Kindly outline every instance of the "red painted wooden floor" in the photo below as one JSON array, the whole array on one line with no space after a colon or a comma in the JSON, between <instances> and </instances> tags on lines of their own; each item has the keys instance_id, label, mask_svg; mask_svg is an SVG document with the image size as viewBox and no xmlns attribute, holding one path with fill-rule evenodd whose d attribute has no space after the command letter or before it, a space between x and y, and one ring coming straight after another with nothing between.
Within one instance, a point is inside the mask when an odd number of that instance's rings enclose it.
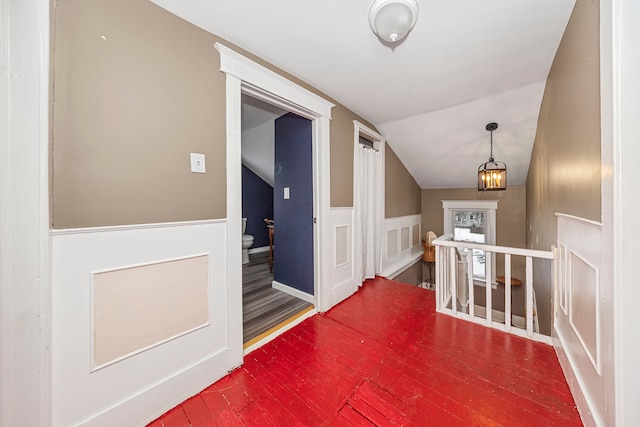
<instances>
[{"instance_id":1,"label":"red painted wooden floor","mask_svg":"<svg viewBox=\"0 0 640 427\"><path fill-rule=\"evenodd\" d=\"M151 427L198 426L433 426L501 425L506 426L575 426L582 425L571 395L552 347L520 338L436 313L434 292L384 279L369 281L353 296L325 314L312 317L246 357L243 366L151 423Z\"/></svg>"}]
</instances>

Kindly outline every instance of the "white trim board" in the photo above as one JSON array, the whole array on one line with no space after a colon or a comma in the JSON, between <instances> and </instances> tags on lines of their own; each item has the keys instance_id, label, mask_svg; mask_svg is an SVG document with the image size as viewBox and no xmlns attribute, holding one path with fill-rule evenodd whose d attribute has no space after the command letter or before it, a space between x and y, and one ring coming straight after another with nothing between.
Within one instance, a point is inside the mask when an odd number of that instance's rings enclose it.
<instances>
[{"instance_id":1,"label":"white trim board","mask_svg":"<svg viewBox=\"0 0 640 427\"><path fill-rule=\"evenodd\" d=\"M50 0L21 1L0 0L0 132L0 378L0 425L51 425L51 332L49 208L49 66L50 44Z\"/></svg>"},{"instance_id":2,"label":"white trim board","mask_svg":"<svg viewBox=\"0 0 640 427\"><path fill-rule=\"evenodd\" d=\"M274 280L272 282L272 288L276 289L302 300L308 302L312 304L314 303L314 296Z\"/></svg>"},{"instance_id":3,"label":"white trim board","mask_svg":"<svg viewBox=\"0 0 640 427\"><path fill-rule=\"evenodd\" d=\"M183 221L159 223L151 223L135 224L112 226L84 227L86 228L56 229L51 229L49 232L52 236L74 234L88 233L107 232L133 230L149 229L170 228L185 226L203 225L225 223L228 221L224 219L197 220L193 221Z\"/></svg>"}]
</instances>

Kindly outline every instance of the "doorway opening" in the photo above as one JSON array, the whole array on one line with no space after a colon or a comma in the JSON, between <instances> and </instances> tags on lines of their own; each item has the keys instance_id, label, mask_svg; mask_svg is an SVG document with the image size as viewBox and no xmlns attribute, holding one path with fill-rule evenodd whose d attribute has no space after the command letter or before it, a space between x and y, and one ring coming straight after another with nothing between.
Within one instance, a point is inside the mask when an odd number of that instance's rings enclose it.
<instances>
[{"instance_id":1,"label":"doorway opening","mask_svg":"<svg viewBox=\"0 0 640 427\"><path fill-rule=\"evenodd\" d=\"M314 281L313 301L315 309L321 312L329 309L331 300L330 263L331 258L330 209L330 191L329 126L333 104L261 65L217 42L214 46L220 54L220 71L226 74L226 141L227 189L226 194L227 206L226 229L227 233L226 246L226 290L228 295L227 316L227 334L230 353L243 355L271 339L283 331L315 313L314 309L251 346L243 349L242 316L242 215L241 132L242 93L311 120L312 134L313 217Z\"/></svg>"},{"instance_id":2,"label":"doorway opening","mask_svg":"<svg viewBox=\"0 0 640 427\"><path fill-rule=\"evenodd\" d=\"M314 287L313 262L313 216L312 149L311 121L279 107L243 94L241 115L242 211L243 238L242 275L243 327L243 342L246 349L299 316L313 309Z\"/></svg>"},{"instance_id":3,"label":"doorway opening","mask_svg":"<svg viewBox=\"0 0 640 427\"><path fill-rule=\"evenodd\" d=\"M364 280L373 278L382 271L382 232L384 217L384 158L386 141L383 136L358 121L354 121L354 220L355 266L356 276L360 285Z\"/></svg>"}]
</instances>

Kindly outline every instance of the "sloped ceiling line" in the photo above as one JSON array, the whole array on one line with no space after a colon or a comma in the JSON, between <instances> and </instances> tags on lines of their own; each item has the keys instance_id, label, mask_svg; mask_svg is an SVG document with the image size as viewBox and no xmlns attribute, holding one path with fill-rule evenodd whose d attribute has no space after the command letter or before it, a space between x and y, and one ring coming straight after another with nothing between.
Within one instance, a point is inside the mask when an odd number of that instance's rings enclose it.
<instances>
[{"instance_id":1,"label":"sloped ceiling line","mask_svg":"<svg viewBox=\"0 0 640 427\"><path fill-rule=\"evenodd\" d=\"M524 184L526 176L545 81L576 0L458 0L452 1L418 0L420 12L416 26L403 42L391 48L382 44L369 28L368 17L370 1L325 0L320 2L243 0L235 1L188 0L152 0L153 2L188 21L241 47L320 90L370 122L384 133L390 145L422 188L447 188L474 187L476 183L475 169L488 157L488 149L483 142L486 122L496 121L500 126L495 135L496 157L508 164L510 184Z\"/></svg>"}]
</instances>

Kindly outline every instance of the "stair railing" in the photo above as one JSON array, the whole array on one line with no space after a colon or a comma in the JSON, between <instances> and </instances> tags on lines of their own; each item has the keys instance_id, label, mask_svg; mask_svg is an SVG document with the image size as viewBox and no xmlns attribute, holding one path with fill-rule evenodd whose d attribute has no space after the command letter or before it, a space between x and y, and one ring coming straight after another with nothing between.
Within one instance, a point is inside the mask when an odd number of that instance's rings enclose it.
<instances>
[{"instance_id":1,"label":"stair railing","mask_svg":"<svg viewBox=\"0 0 640 427\"><path fill-rule=\"evenodd\" d=\"M554 260L554 253L550 251L533 250L468 242L454 241L452 234L445 234L432 242L436 247L436 310L442 313L534 340L551 344L551 338L538 332L536 299L534 289L534 277L533 260L537 258L542 259ZM524 328L515 326L512 321L512 256L520 256L525 258L525 315ZM494 272L492 270L494 266L493 260L499 254L504 254L504 283L505 291L504 312L497 312L493 307ZM485 278L481 282L473 273L473 257L464 254L472 254L474 249L484 251ZM476 306L474 289L484 281L485 293L485 306ZM504 316L503 322L494 320L495 315ZM553 265L550 271L554 271Z\"/></svg>"}]
</instances>

